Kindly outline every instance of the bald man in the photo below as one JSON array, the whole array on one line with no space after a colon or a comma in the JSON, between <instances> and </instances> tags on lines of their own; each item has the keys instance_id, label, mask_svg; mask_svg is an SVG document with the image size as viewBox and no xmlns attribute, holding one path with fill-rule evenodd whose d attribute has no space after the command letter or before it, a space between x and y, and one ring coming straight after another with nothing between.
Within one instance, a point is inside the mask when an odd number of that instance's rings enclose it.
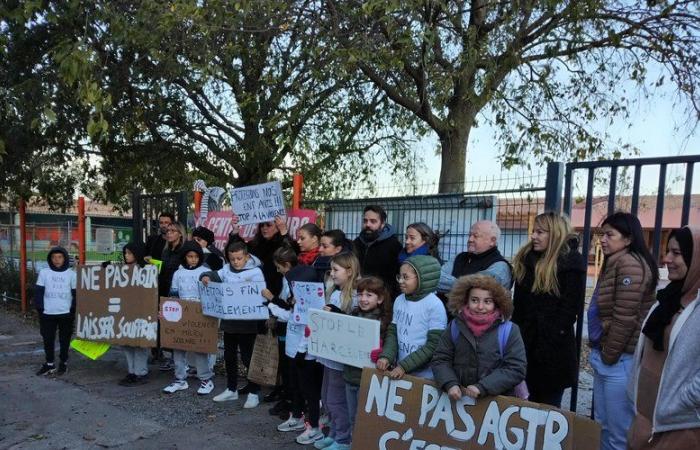
<instances>
[{"instance_id":1,"label":"bald man","mask_svg":"<svg viewBox=\"0 0 700 450\"><path fill-rule=\"evenodd\" d=\"M479 273L493 276L505 289L510 290L512 286L512 270L510 265L500 253L497 247L501 232L498 226L492 221L483 220L475 223L471 226L468 242L467 251L459 254L442 266L440 281L438 287L438 292L448 292L452 287L456 279L462 276Z\"/></svg>"}]
</instances>

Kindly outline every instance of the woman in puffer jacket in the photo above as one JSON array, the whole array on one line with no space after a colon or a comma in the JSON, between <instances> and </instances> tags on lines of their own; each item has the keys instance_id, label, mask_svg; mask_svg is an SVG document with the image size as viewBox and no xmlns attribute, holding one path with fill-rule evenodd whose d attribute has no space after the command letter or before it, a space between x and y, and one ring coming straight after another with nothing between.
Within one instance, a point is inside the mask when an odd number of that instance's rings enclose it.
<instances>
[{"instance_id":1,"label":"woman in puffer jacket","mask_svg":"<svg viewBox=\"0 0 700 450\"><path fill-rule=\"evenodd\" d=\"M601 272L589 306L588 315L588 330L591 349L590 363L594 373L594 417L601 425L601 450L624 449L627 443L626 435L634 416L632 403L627 396L626 390L633 363L633 355L639 336L642 322L654 302L655 289L658 281L658 266L646 246L639 220L633 214L618 212L607 217L602 224L601 246L605 257Z\"/></svg>"},{"instance_id":2,"label":"woman in puffer jacket","mask_svg":"<svg viewBox=\"0 0 700 450\"><path fill-rule=\"evenodd\" d=\"M441 337L432 360L432 369L435 381L454 401L465 395L474 398L490 395L511 395L515 387L525 378L526 362L525 350L518 326L510 323L510 330L506 337L499 337L500 330L511 316L513 308L509 293L490 275L469 275L458 278L448 296L448 308L455 317Z\"/></svg>"}]
</instances>

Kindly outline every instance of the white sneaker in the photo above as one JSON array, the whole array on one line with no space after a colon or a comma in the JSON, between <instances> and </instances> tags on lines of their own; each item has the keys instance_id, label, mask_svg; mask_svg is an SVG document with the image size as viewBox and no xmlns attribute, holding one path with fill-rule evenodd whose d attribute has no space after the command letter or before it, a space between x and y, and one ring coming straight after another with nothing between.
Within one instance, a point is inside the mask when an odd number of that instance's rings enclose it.
<instances>
[{"instance_id":1,"label":"white sneaker","mask_svg":"<svg viewBox=\"0 0 700 450\"><path fill-rule=\"evenodd\" d=\"M300 431L305 429L304 417L298 418L294 418L291 414L288 420L277 426L278 431L283 432L296 431Z\"/></svg>"},{"instance_id":2,"label":"white sneaker","mask_svg":"<svg viewBox=\"0 0 700 450\"><path fill-rule=\"evenodd\" d=\"M257 407L259 404L259 396L256 394L249 393L247 396L246 402L243 406L244 409L249 409Z\"/></svg>"},{"instance_id":3,"label":"white sneaker","mask_svg":"<svg viewBox=\"0 0 700 450\"><path fill-rule=\"evenodd\" d=\"M312 444L317 441L324 438L325 436L321 430L317 426L316 428L312 427L308 427L305 431L296 438L296 442L300 444L305 445Z\"/></svg>"},{"instance_id":4,"label":"white sneaker","mask_svg":"<svg viewBox=\"0 0 700 450\"><path fill-rule=\"evenodd\" d=\"M207 395L213 391L214 387L214 385L211 379L207 379L209 380L202 380L199 388L196 392L200 395Z\"/></svg>"},{"instance_id":5,"label":"white sneaker","mask_svg":"<svg viewBox=\"0 0 700 450\"><path fill-rule=\"evenodd\" d=\"M163 389L163 392L171 394L181 390L186 390L189 386L186 380L175 380L174 382L167 386Z\"/></svg>"},{"instance_id":6,"label":"white sneaker","mask_svg":"<svg viewBox=\"0 0 700 450\"><path fill-rule=\"evenodd\" d=\"M213 397L213 401L215 402L219 402L232 401L237 400L239 397L237 392L236 391L232 391L227 388L227 389L222 392L219 394Z\"/></svg>"}]
</instances>

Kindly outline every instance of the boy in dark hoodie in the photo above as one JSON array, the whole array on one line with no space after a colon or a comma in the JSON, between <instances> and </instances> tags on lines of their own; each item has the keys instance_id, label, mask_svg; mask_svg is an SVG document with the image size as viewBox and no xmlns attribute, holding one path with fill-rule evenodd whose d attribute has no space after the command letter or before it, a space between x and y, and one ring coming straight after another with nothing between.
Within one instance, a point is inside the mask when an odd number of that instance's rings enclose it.
<instances>
[{"instance_id":1,"label":"boy in dark hoodie","mask_svg":"<svg viewBox=\"0 0 700 450\"><path fill-rule=\"evenodd\" d=\"M46 361L38 371L36 375L64 374L67 369L68 352L73 328L76 300L76 272L69 268L69 259L67 251L61 247L55 247L50 250L47 257L48 267L41 270L36 283L34 301L40 320L40 331L43 339ZM57 369L54 362L56 330L59 334L60 354L60 362Z\"/></svg>"}]
</instances>

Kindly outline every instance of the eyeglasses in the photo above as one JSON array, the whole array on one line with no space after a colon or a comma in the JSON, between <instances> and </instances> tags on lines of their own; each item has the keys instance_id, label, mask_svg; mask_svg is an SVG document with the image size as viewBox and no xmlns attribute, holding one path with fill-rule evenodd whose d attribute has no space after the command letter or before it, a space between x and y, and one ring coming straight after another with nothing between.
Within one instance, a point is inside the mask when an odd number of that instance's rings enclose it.
<instances>
[{"instance_id":1,"label":"eyeglasses","mask_svg":"<svg viewBox=\"0 0 700 450\"><path fill-rule=\"evenodd\" d=\"M400 283L403 281L404 282L417 278L416 276L407 276L397 275L396 277L396 281Z\"/></svg>"}]
</instances>

